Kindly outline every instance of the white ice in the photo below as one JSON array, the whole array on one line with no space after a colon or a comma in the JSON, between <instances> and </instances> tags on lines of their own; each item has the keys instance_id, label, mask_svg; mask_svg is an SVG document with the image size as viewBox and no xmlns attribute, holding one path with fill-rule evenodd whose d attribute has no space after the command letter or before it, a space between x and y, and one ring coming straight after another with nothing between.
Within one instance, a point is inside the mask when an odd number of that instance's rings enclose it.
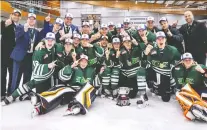
<instances>
[{"instance_id":1,"label":"white ice","mask_svg":"<svg viewBox=\"0 0 207 130\"><path fill-rule=\"evenodd\" d=\"M196 122L188 121L183 115L179 105L175 99L173 99L168 103L163 102L157 97L153 96L148 92L149 102L149 106L145 108L141 109L137 108L136 103L136 99L130 100L131 105L126 107L121 107L117 106L115 101L108 99L98 97L93 104L86 115L70 116L64 117L62 116L67 108L67 105L58 108L44 115L38 116L34 118L31 118L31 114L32 106L30 101L17 101L7 106L0 107L0 112L1 118L0 125L1 130L207 130L207 124L205 123ZM22 84L22 79L20 84Z\"/></svg>"},{"instance_id":2,"label":"white ice","mask_svg":"<svg viewBox=\"0 0 207 130\"><path fill-rule=\"evenodd\" d=\"M116 102L109 99L103 99L98 97L86 115L70 116L64 117L62 116L67 107L68 106L63 106L56 109L44 115L38 116L32 119L30 115L31 115L31 107L30 101L17 101L7 106L3 106L1 115L2 121L1 120L2 130L89 130L87 129L94 130L207 130L207 123L194 122L186 120L183 115L179 105L174 99L167 103L162 102L158 97L149 96L149 106L142 109L138 109L136 105L136 99L130 100L132 104L126 107L122 107L116 106Z\"/></svg>"}]
</instances>

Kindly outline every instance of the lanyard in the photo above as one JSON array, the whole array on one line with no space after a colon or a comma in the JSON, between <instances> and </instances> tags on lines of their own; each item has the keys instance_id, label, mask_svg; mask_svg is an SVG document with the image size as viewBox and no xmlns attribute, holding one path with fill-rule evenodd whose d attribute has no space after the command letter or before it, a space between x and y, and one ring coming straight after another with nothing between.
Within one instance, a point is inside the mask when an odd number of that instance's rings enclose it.
<instances>
[{"instance_id":1,"label":"lanyard","mask_svg":"<svg viewBox=\"0 0 207 130\"><path fill-rule=\"evenodd\" d=\"M35 39L36 36L35 35L34 29L30 30L33 32L29 34L31 35L29 35L30 37L30 46L28 51L26 52L31 53L33 53L33 50ZM33 36L32 37L32 35L33 35Z\"/></svg>"}]
</instances>

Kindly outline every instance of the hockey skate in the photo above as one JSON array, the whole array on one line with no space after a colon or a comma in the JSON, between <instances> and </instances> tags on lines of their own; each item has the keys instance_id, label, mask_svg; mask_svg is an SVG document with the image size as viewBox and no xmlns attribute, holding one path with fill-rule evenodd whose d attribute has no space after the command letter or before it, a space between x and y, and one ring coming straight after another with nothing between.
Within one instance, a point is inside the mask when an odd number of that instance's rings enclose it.
<instances>
[{"instance_id":1,"label":"hockey skate","mask_svg":"<svg viewBox=\"0 0 207 130\"><path fill-rule=\"evenodd\" d=\"M14 98L11 96L7 97L5 97L1 103L2 106L4 106L8 105L14 101Z\"/></svg>"},{"instance_id":2,"label":"hockey skate","mask_svg":"<svg viewBox=\"0 0 207 130\"><path fill-rule=\"evenodd\" d=\"M85 109L79 102L74 100L75 101L71 101L68 105L68 108L65 112L63 116L72 115L76 115L80 114L85 115L86 114L86 110Z\"/></svg>"},{"instance_id":3,"label":"hockey skate","mask_svg":"<svg viewBox=\"0 0 207 130\"><path fill-rule=\"evenodd\" d=\"M26 94L21 95L19 98L20 101L28 100L32 100L31 99L30 95L26 93Z\"/></svg>"},{"instance_id":4,"label":"hockey skate","mask_svg":"<svg viewBox=\"0 0 207 130\"><path fill-rule=\"evenodd\" d=\"M138 108L144 108L149 105L148 100L147 94L145 93L146 94L141 94L138 100L137 99L137 104Z\"/></svg>"},{"instance_id":5,"label":"hockey skate","mask_svg":"<svg viewBox=\"0 0 207 130\"><path fill-rule=\"evenodd\" d=\"M115 105L122 106L129 106L131 104L129 98L128 93L129 95L130 89L127 87L120 87L118 90L117 104Z\"/></svg>"},{"instance_id":6,"label":"hockey skate","mask_svg":"<svg viewBox=\"0 0 207 130\"><path fill-rule=\"evenodd\" d=\"M107 89L102 89L101 96L101 98L107 98L113 100L113 97L111 91Z\"/></svg>"},{"instance_id":7,"label":"hockey skate","mask_svg":"<svg viewBox=\"0 0 207 130\"><path fill-rule=\"evenodd\" d=\"M35 107L32 109L31 116L33 118L38 115L40 115L41 111L40 106L41 108L41 104L39 103L33 106Z\"/></svg>"}]
</instances>

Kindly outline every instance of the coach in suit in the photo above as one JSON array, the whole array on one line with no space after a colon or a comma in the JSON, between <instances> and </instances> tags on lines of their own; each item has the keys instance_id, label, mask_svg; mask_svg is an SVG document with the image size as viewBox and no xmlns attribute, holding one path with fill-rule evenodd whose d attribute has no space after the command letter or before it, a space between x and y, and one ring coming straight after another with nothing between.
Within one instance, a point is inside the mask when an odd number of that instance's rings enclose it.
<instances>
[{"instance_id":1,"label":"coach in suit","mask_svg":"<svg viewBox=\"0 0 207 130\"><path fill-rule=\"evenodd\" d=\"M56 19L54 24L50 24L50 18L51 20L50 15L49 13L48 15L45 19L44 22L44 26L40 33L41 33L41 39L45 38L47 33L49 32L53 32L55 34L56 42L58 43L62 42L60 40L61 34L60 36L60 32L59 32L62 27L63 23L63 20L60 18L58 18Z\"/></svg>"},{"instance_id":2,"label":"coach in suit","mask_svg":"<svg viewBox=\"0 0 207 130\"><path fill-rule=\"evenodd\" d=\"M201 64L205 64L206 55L207 51L207 26L206 28L205 23L197 22L199 21L194 20L194 17L192 13L193 12L187 11L184 13L185 19L187 23L181 26L179 30L182 35L183 35L184 39L186 52L190 52L193 56L195 60L196 61Z\"/></svg>"},{"instance_id":3,"label":"coach in suit","mask_svg":"<svg viewBox=\"0 0 207 130\"><path fill-rule=\"evenodd\" d=\"M31 77L32 71L32 55L35 47L40 40L39 37L39 31L36 29L34 27L36 23L36 15L32 13L29 13L28 16L27 23L23 26L21 25L16 27L16 45L11 54L11 58L13 59L13 72L12 77L11 92L12 92L18 87L22 74L24 74L23 81L23 83L25 83L29 81Z\"/></svg>"},{"instance_id":4,"label":"coach in suit","mask_svg":"<svg viewBox=\"0 0 207 130\"><path fill-rule=\"evenodd\" d=\"M13 62L11 58L10 59L10 55L15 45L15 30L16 26L21 18L21 11L16 9L15 9L10 16L10 18L5 21L1 21L1 33L2 37L1 42L1 100L6 94L9 94L10 90L11 83L12 79L12 66ZM8 70L9 75L8 84L8 88L7 93L6 91L7 81L6 82L7 72L7 68Z\"/></svg>"},{"instance_id":5,"label":"coach in suit","mask_svg":"<svg viewBox=\"0 0 207 130\"><path fill-rule=\"evenodd\" d=\"M172 46L176 47L178 51L182 54L184 53L184 48L182 43L183 41L183 37L181 33L180 34L179 30L173 27L168 24L168 21L166 17L161 17L163 18L160 18L159 22L162 27L162 28L161 32L162 30L165 34L167 39L167 44Z\"/></svg>"}]
</instances>

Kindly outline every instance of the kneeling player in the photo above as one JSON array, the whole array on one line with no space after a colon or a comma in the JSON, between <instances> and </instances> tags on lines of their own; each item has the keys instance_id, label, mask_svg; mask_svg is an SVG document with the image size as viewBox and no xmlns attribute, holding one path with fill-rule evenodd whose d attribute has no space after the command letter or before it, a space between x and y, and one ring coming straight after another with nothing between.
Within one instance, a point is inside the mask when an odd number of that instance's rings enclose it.
<instances>
[{"instance_id":1,"label":"kneeling player","mask_svg":"<svg viewBox=\"0 0 207 130\"><path fill-rule=\"evenodd\" d=\"M191 54L190 53L187 53L183 54L181 63L174 67L172 71L173 77L174 77L177 84L177 88L179 92L176 93L176 97L182 108L184 113L184 115L187 119L192 120L200 120L207 121L207 88L206 84L207 80L207 68L203 65L199 65L195 63Z\"/></svg>"},{"instance_id":2,"label":"kneeling player","mask_svg":"<svg viewBox=\"0 0 207 130\"><path fill-rule=\"evenodd\" d=\"M172 46L166 44L166 37L164 33L165 32L157 32L156 35L156 42L157 46L153 47L149 44L146 48L144 52L147 57L148 65L150 66L148 69L148 80L152 81L153 83L152 92L159 96L161 96L163 101L167 103L170 99L171 95L171 89L172 85L173 87L175 86L175 82L173 78L171 76L171 66L175 64L180 58L180 54L176 48Z\"/></svg>"},{"instance_id":3,"label":"kneeling player","mask_svg":"<svg viewBox=\"0 0 207 130\"><path fill-rule=\"evenodd\" d=\"M65 66L64 68L59 71L59 77L62 81L70 84L70 86L60 85L48 91L44 92L39 95L35 94L34 98L32 98L32 104L34 105L34 109L32 114L33 116L39 114L44 114L50 111L60 105L68 104L68 108L66 111L65 115L84 114L86 114L87 110L95 99L95 93L96 93L95 89L91 84L93 83L95 75L95 72L93 68L87 66L88 64L88 57L85 55L81 55L79 61L74 62L71 66L69 65Z\"/></svg>"}]
</instances>

